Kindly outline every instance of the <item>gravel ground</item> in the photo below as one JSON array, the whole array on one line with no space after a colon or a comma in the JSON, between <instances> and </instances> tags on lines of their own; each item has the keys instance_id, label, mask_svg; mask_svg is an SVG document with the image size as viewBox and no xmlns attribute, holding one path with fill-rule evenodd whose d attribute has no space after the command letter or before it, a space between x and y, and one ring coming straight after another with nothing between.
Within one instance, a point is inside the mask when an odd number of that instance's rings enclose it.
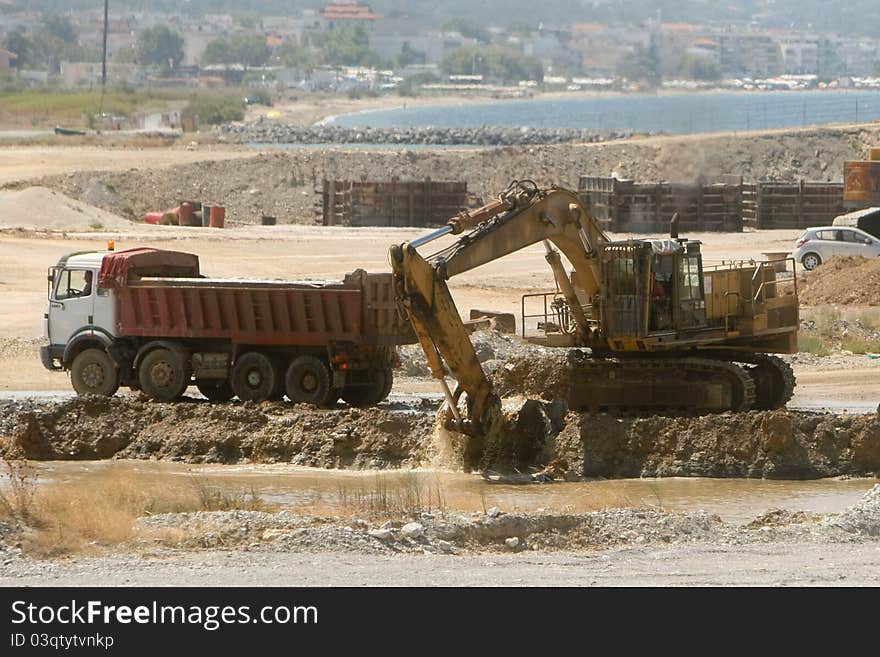
<instances>
[{"instance_id":1,"label":"gravel ground","mask_svg":"<svg viewBox=\"0 0 880 657\"><path fill-rule=\"evenodd\" d=\"M580 515L518 514L491 509L486 513L437 517L425 514L416 521L373 523L358 519L346 521L254 512L164 514L139 521L139 540L127 550L117 550L101 556L80 556L58 561L39 561L22 554L8 525L0 528L6 535L0 551L0 585L300 585L311 586L394 585L437 586L531 585L674 586L732 585L787 586L877 586L880 582L880 485L875 485L859 502L840 514L820 515L773 509L746 525L731 525L708 513L673 514L649 510L612 510ZM176 546L165 546L153 532L174 529L184 536Z\"/></svg>"}]
</instances>

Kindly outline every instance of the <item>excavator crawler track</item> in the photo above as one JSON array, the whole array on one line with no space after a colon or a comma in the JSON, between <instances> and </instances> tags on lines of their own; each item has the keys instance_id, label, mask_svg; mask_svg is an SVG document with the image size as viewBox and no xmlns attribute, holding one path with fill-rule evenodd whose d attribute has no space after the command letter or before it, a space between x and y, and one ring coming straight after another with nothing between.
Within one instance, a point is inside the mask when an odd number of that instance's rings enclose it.
<instances>
[{"instance_id":1,"label":"excavator crawler track","mask_svg":"<svg viewBox=\"0 0 880 657\"><path fill-rule=\"evenodd\" d=\"M777 356L766 354L750 354L736 360L752 365L748 368L748 372L755 384L755 401L753 408L757 410L767 410L784 407L792 397L796 383L794 373L790 365Z\"/></svg>"},{"instance_id":2,"label":"excavator crawler track","mask_svg":"<svg viewBox=\"0 0 880 657\"><path fill-rule=\"evenodd\" d=\"M642 413L683 415L730 411L747 411L756 403L756 383L747 369L731 361L693 356L674 357L666 355L654 357L592 357L576 350L570 353L571 372L568 399L569 409L586 411L603 411L618 414L638 414Z\"/></svg>"}]
</instances>

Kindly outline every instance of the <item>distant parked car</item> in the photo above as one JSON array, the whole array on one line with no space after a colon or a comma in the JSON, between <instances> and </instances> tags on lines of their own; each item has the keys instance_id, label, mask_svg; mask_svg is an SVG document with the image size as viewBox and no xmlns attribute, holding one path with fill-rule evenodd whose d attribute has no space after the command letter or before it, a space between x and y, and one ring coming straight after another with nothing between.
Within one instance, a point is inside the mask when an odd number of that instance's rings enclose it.
<instances>
[{"instance_id":1,"label":"distant parked car","mask_svg":"<svg viewBox=\"0 0 880 657\"><path fill-rule=\"evenodd\" d=\"M257 92L246 96L242 99L246 105L258 105L272 106L271 96L265 92Z\"/></svg>"},{"instance_id":2,"label":"distant parked car","mask_svg":"<svg viewBox=\"0 0 880 657\"><path fill-rule=\"evenodd\" d=\"M855 227L825 226L809 228L797 239L795 251L791 252L796 261L800 262L805 270L812 270L834 256L857 256L872 257L880 255L880 240L864 231Z\"/></svg>"}]
</instances>

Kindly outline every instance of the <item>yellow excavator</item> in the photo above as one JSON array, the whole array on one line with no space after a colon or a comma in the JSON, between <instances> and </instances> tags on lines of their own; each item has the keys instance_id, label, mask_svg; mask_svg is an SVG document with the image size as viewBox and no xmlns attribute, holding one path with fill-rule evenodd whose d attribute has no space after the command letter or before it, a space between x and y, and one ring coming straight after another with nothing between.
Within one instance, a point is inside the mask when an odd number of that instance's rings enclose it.
<instances>
[{"instance_id":1,"label":"yellow excavator","mask_svg":"<svg viewBox=\"0 0 880 657\"><path fill-rule=\"evenodd\" d=\"M486 438L501 419L500 402L479 361L446 283L450 278L542 241L557 289L540 296L542 311L530 316L541 333L530 340L546 346L569 348L568 407L575 410L639 413L701 413L783 407L792 396L796 380L789 365L773 354L795 352L799 317L796 283L788 290L778 289L777 272L785 261L742 261L704 267L699 241L678 238L677 215L673 215L669 239L610 240L572 191L557 187L542 190L532 181L515 181L493 201L477 209L462 211L443 227L411 242L392 246L390 252L396 303L411 323L425 353L433 376L442 384L450 416L446 426L469 437L465 452L466 467L479 464ZM446 235L461 235L450 246L424 257L417 249ZM445 377L453 377L456 389L450 390ZM563 263L560 250L572 267L570 274Z\"/></svg>"}]
</instances>

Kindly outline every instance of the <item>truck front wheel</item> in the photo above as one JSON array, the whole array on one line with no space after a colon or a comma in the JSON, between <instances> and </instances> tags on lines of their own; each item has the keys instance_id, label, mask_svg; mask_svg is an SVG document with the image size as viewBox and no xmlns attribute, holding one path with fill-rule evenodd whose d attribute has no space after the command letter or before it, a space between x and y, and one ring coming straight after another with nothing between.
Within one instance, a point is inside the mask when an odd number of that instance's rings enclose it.
<instances>
[{"instance_id":1,"label":"truck front wheel","mask_svg":"<svg viewBox=\"0 0 880 657\"><path fill-rule=\"evenodd\" d=\"M120 385L118 368L108 354L103 349L91 348L83 351L74 358L71 368L71 382L78 395L95 394L109 397L115 394Z\"/></svg>"},{"instance_id":2,"label":"truck front wheel","mask_svg":"<svg viewBox=\"0 0 880 657\"><path fill-rule=\"evenodd\" d=\"M162 402L172 401L182 396L188 386L190 377L183 354L175 350L164 348L158 348L146 354L141 360L138 366L138 381L143 392L151 399Z\"/></svg>"},{"instance_id":3,"label":"truck front wheel","mask_svg":"<svg viewBox=\"0 0 880 657\"><path fill-rule=\"evenodd\" d=\"M304 355L298 357L293 360L287 370L285 380L285 388L288 398L295 403L308 403L320 406L328 406L335 402L336 391L331 388L331 373L329 367L320 359L314 356Z\"/></svg>"}]
</instances>

